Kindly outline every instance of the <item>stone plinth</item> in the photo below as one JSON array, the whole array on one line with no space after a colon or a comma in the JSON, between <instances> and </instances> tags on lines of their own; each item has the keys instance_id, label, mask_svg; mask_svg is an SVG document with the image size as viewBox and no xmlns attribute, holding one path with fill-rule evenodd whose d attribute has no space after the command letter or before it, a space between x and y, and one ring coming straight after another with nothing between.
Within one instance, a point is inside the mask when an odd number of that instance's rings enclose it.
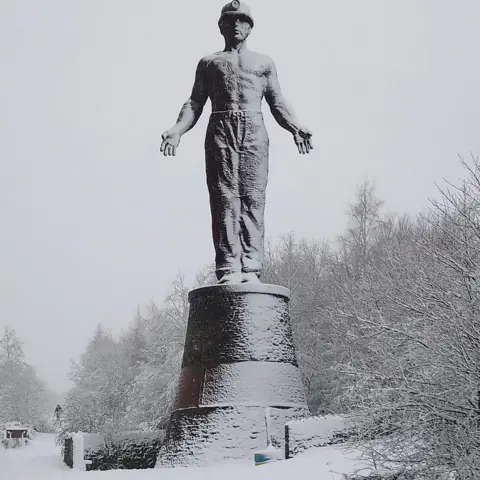
<instances>
[{"instance_id":1,"label":"stone plinth","mask_svg":"<svg viewBox=\"0 0 480 480\"><path fill-rule=\"evenodd\" d=\"M159 452L157 467L181 465L200 465L252 456L254 451L266 448L265 407L270 407L273 439L283 449L284 425L287 421L309 415L295 352L288 309L289 290L281 286L262 284L235 284L203 287L189 293L190 311L181 373L177 396L166 434L165 441Z\"/></svg>"}]
</instances>

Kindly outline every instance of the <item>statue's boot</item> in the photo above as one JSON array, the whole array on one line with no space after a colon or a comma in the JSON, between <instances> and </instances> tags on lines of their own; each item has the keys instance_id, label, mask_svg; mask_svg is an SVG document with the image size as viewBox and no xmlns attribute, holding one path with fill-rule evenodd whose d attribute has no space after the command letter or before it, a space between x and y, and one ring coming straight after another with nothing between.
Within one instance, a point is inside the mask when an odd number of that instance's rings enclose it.
<instances>
[{"instance_id":1,"label":"statue's boot","mask_svg":"<svg viewBox=\"0 0 480 480\"><path fill-rule=\"evenodd\" d=\"M233 273L228 273L222 276L218 282L216 283L221 284L236 284L244 282L244 276L245 275L240 272L231 272Z\"/></svg>"},{"instance_id":2,"label":"statue's boot","mask_svg":"<svg viewBox=\"0 0 480 480\"><path fill-rule=\"evenodd\" d=\"M244 272L242 275L242 283L256 284L260 284L261 282L259 278L256 273L252 272Z\"/></svg>"}]
</instances>

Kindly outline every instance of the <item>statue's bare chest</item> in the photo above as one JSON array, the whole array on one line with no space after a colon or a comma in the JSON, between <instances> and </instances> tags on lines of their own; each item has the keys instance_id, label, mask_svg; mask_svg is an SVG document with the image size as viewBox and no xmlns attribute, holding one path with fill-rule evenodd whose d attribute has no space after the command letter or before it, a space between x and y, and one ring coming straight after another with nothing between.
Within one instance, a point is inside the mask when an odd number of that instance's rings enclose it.
<instances>
[{"instance_id":1,"label":"statue's bare chest","mask_svg":"<svg viewBox=\"0 0 480 480\"><path fill-rule=\"evenodd\" d=\"M259 57L247 55L243 56L234 54L224 54L216 57L210 64L210 71L211 77L217 84L232 85L245 84L258 86L262 85L265 77L266 67Z\"/></svg>"}]
</instances>

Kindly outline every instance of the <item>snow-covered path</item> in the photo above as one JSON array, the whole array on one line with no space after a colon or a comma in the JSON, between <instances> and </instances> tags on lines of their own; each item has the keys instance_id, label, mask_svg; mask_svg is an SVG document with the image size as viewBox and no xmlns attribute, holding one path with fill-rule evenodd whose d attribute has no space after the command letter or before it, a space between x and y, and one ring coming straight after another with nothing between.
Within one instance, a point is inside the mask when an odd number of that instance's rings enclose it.
<instances>
[{"instance_id":1,"label":"snow-covered path","mask_svg":"<svg viewBox=\"0 0 480 480\"><path fill-rule=\"evenodd\" d=\"M38 478L38 475L48 472L60 474L68 469L62 462L60 454L60 449L55 444L54 435L50 434L37 434L30 444L21 448L9 449L4 449L2 445L0 448L0 479L19 479ZM3 474L8 472L8 476Z\"/></svg>"},{"instance_id":2,"label":"snow-covered path","mask_svg":"<svg viewBox=\"0 0 480 480\"><path fill-rule=\"evenodd\" d=\"M16 449L5 449L0 446L0 480L148 480L216 480L246 480L291 480L296 477L305 480L341 480L341 473L352 473L359 464L354 452L347 453L340 447L326 447L313 449L291 460L256 467L252 464L246 463L200 468L182 468L155 470L129 470L84 472L70 469L63 464L59 447L55 445L53 434L38 434L28 446Z\"/></svg>"}]
</instances>

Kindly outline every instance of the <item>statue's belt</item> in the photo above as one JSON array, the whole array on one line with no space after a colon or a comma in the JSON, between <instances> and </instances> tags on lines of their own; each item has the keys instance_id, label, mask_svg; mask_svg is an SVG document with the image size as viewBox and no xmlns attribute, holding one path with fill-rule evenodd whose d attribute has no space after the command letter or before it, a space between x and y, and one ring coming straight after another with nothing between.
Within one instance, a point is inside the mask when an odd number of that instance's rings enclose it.
<instances>
[{"instance_id":1,"label":"statue's belt","mask_svg":"<svg viewBox=\"0 0 480 480\"><path fill-rule=\"evenodd\" d=\"M211 115L239 115L237 116L249 115L262 114L262 112L260 109L252 110L254 109L250 110L231 110L217 111L213 111L212 110Z\"/></svg>"}]
</instances>

